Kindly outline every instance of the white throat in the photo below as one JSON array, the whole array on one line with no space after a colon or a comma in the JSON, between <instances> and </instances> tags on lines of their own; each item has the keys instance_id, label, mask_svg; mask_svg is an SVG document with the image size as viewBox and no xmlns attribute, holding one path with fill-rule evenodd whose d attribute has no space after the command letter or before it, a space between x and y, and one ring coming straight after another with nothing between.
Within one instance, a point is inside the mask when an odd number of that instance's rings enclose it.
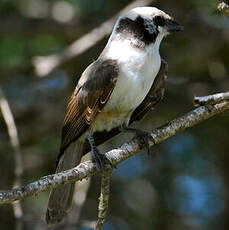
<instances>
[{"instance_id":1,"label":"white throat","mask_svg":"<svg viewBox=\"0 0 229 230\"><path fill-rule=\"evenodd\" d=\"M137 45L137 41L133 39L122 39L120 34L112 34L108 41L108 42L102 54L106 56L106 58L117 59L115 60L126 62L124 61L129 61L135 59L136 62L143 58L144 60L140 61L147 61L144 59L149 58L154 59L158 58L159 54L159 50L160 44L164 36L164 34L159 34L156 39L154 43L147 45L144 47L138 47Z\"/></svg>"}]
</instances>

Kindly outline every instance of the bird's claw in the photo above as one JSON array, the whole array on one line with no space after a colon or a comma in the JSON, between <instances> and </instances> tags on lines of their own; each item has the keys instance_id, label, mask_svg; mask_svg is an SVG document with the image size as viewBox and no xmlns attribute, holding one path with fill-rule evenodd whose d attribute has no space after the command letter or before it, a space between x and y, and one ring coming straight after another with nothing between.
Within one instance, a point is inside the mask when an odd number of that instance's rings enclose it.
<instances>
[{"instance_id":1,"label":"bird's claw","mask_svg":"<svg viewBox=\"0 0 229 230\"><path fill-rule=\"evenodd\" d=\"M105 155L100 153L97 148L95 149L93 149L93 161L95 162L97 170L99 170L104 171L105 169L105 165L108 164L112 167L113 167L112 163L111 162Z\"/></svg>"},{"instance_id":2,"label":"bird's claw","mask_svg":"<svg viewBox=\"0 0 229 230\"><path fill-rule=\"evenodd\" d=\"M145 131L140 130L136 130L136 138L138 142L140 149L142 149L146 148L148 155L152 154L151 153L150 147L149 144L149 140L152 139L150 133Z\"/></svg>"}]
</instances>

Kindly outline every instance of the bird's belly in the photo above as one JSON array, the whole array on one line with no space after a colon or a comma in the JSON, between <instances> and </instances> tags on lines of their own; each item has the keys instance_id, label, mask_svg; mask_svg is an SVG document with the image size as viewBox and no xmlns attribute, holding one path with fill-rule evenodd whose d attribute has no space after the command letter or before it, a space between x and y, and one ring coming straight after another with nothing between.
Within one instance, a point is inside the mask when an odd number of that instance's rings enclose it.
<instances>
[{"instance_id":1,"label":"bird's belly","mask_svg":"<svg viewBox=\"0 0 229 230\"><path fill-rule=\"evenodd\" d=\"M155 66L149 65L142 70L138 71L131 71L127 68L126 70L125 68L121 69L119 76L114 89L107 103L101 112L97 116L93 125L95 130L99 131L106 130L108 131L115 127L122 125L124 123L128 124L130 117L132 113L141 103L144 99L148 93L159 70L160 66L160 59L157 64L155 62Z\"/></svg>"}]
</instances>

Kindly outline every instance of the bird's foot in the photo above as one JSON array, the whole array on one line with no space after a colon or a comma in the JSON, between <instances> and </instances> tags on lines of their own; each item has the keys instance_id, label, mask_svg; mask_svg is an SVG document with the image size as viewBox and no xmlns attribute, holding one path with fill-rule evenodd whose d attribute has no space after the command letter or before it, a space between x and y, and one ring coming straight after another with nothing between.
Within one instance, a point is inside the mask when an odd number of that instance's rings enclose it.
<instances>
[{"instance_id":1,"label":"bird's foot","mask_svg":"<svg viewBox=\"0 0 229 230\"><path fill-rule=\"evenodd\" d=\"M151 154L151 150L149 145L149 141L151 138L151 136L149 132L136 129L136 134L135 138L137 139L140 149L142 149L146 148L148 156L149 155Z\"/></svg>"},{"instance_id":2,"label":"bird's foot","mask_svg":"<svg viewBox=\"0 0 229 230\"><path fill-rule=\"evenodd\" d=\"M152 138L149 132L138 129L127 127L129 126L122 125L124 126L121 126L120 130L126 132L134 132L135 134L135 138L137 139L140 149L142 149L146 148L148 154L149 156L151 152L149 144L149 140L152 140Z\"/></svg>"},{"instance_id":3,"label":"bird's foot","mask_svg":"<svg viewBox=\"0 0 229 230\"><path fill-rule=\"evenodd\" d=\"M112 167L113 167L113 166L110 160L103 154L101 154L95 144L93 136L90 134L89 133L88 138L91 148L92 154L92 160L95 162L97 170L101 170L104 171L105 169L105 165L108 164Z\"/></svg>"},{"instance_id":4,"label":"bird's foot","mask_svg":"<svg viewBox=\"0 0 229 230\"><path fill-rule=\"evenodd\" d=\"M96 166L97 170L101 170L104 171L105 169L105 165L108 164L112 167L113 167L112 163L111 162L105 155L100 153L98 149L97 148L92 150L92 155L93 153L92 159L96 164Z\"/></svg>"}]
</instances>

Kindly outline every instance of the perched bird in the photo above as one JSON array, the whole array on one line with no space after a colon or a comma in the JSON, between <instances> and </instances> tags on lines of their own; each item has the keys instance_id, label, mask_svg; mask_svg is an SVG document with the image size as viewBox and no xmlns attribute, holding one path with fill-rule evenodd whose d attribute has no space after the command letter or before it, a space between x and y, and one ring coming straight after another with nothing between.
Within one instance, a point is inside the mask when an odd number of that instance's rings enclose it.
<instances>
[{"instance_id":1,"label":"perched bird","mask_svg":"<svg viewBox=\"0 0 229 230\"><path fill-rule=\"evenodd\" d=\"M100 154L96 146L100 144L120 132L120 128L126 130L131 130L141 137L142 131L131 129L129 126L132 122L140 119L163 98L164 90L165 78L167 70L167 64L161 60L159 52L159 47L163 38L171 32L183 29L172 17L160 10L154 7L139 7L131 10L117 20L112 33L104 49L96 61L89 65L83 73L75 89L69 102L62 129L62 137L59 155L57 161L56 173L74 167L79 164L82 156L91 150L93 158L98 168L103 170L106 159L104 155ZM74 190L74 183L60 186L52 190L50 196L46 216L46 220L47 224L56 224L61 221L66 214L70 211L71 207ZM74 142L75 144L74 152L66 149Z\"/></svg>"}]
</instances>

